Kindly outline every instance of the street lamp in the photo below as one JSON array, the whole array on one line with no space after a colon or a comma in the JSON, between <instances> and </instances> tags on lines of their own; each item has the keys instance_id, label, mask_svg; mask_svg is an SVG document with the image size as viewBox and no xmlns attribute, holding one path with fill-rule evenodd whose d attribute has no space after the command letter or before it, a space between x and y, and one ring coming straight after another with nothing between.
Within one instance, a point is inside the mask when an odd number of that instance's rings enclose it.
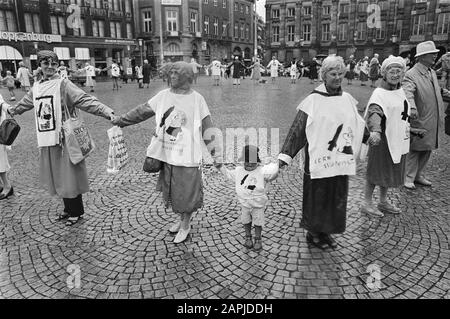
<instances>
[{"instance_id":1,"label":"street lamp","mask_svg":"<svg viewBox=\"0 0 450 319\"><path fill-rule=\"evenodd\" d=\"M143 48L143 39L139 38L138 41L140 49L141 65L142 67L143 63L143 53L142 48L143 50L142 46Z\"/></svg>"}]
</instances>

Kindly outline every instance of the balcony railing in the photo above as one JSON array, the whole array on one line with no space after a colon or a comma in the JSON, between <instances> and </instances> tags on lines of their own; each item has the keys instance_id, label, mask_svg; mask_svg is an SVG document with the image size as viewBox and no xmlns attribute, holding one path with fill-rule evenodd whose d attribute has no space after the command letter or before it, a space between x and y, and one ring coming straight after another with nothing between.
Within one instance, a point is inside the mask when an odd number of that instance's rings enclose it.
<instances>
[{"instance_id":1,"label":"balcony railing","mask_svg":"<svg viewBox=\"0 0 450 319\"><path fill-rule=\"evenodd\" d=\"M413 35L410 37L410 41L413 42L421 42L425 41L425 35Z\"/></svg>"},{"instance_id":2,"label":"balcony railing","mask_svg":"<svg viewBox=\"0 0 450 319\"><path fill-rule=\"evenodd\" d=\"M433 35L433 41L448 41L449 39L449 35L447 34L435 34L437 35Z\"/></svg>"}]
</instances>

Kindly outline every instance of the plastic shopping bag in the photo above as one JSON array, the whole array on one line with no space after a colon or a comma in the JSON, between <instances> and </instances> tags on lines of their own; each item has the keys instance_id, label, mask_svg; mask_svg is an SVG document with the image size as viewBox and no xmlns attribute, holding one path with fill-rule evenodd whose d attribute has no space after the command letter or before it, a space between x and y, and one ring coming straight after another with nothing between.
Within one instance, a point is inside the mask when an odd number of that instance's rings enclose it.
<instances>
[{"instance_id":1,"label":"plastic shopping bag","mask_svg":"<svg viewBox=\"0 0 450 319\"><path fill-rule=\"evenodd\" d=\"M127 164L128 160L128 153L123 136L122 128L115 126L110 129L107 132L110 141L108 157L107 166L107 172L111 174L118 173Z\"/></svg>"}]
</instances>

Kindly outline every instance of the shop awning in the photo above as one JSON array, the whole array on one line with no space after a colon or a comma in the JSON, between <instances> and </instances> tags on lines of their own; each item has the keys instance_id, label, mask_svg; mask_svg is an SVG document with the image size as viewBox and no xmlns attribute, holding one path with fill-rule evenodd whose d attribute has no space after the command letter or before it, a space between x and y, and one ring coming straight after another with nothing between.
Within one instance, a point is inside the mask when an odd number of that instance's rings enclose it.
<instances>
[{"instance_id":1,"label":"shop awning","mask_svg":"<svg viewBox=\"0 0 450 319\"><path fill-rule=\"evenodd\" d=\"M19 51L14 48L10 46L0 46L0 60L23 60L23 58Z\"/></svg>"},{"instance_id":2,"label":"shop awning","mask_svg":"<svg viewBox=\"0 0 450 319\"><path fill-rule=\"evenodd\" d=\"M75 59L78 60L88 60L90 59L89 50L88 48L75 48Z\"/></svg>"},{"instance_id":3,"label":"shop awning","mask_svg":"<svg viewBox=\"0 0 450 319\"><path fill-rule=\"evenodd\" d=\"M69 48L65 47L54 47L54 51L57 55L59 60L70 60L70 57Z\"/></svg>"}]
</instances>

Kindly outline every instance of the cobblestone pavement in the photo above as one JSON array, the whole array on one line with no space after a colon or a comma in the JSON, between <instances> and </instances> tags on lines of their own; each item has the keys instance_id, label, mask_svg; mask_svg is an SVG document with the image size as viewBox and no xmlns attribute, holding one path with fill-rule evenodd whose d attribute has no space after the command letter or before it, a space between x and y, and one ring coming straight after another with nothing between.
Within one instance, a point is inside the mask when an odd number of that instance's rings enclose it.
<instances>
[{"instance_id":1,"label":"cobblestone pavement","mask_svg":"<svg viewBox=\"0 0 450 319\"><path fill-rule=\"evenodd\" d=\"M403 189L391 191L389 195L403 211L399 216L387 216L381 219L368 217L358 212L363 196L365 166L361 163L357 176L351 178L347 230L344 234L336 236L339 246L336 250L321 251L307 246L304 230L300 228L302 193L302 181L298 161L272 184L263 237L264 250L258 253L243 247L243 230L239 220L239 210L232 185L207 165L204 170L205 206L194 216L192 233L185 243L176 246L167 230L176 217L165 209L160 194L154 191L156 176L143 173L141 169L153 124L151 120L123 130L131 158L128 168L114 177L106 173L108 121L88 115L84 117L99 148L87 161L90 174L91 192L85 195L86 216L82 222L70 228L54 219L63 208L62 201L48 196L38 183L38 156L32 112L18 118L23 130L9 155L13 169L10 175L17 195L0 203L0 298L407 298L449 298L450 277L449 220L450 189L449 138L443 136L440 149L433 154L428 176L434 183L433 187L409 191ZM237 127L280 128L279 141L283 142L294 116L296 104L314 88L306 78L296 85L289 84L289 79L280 79L276 85L268 84L256 86L246 79L240 87L233 87L228 81L221 87L213 87L205 76L195 87L207 100L215 124L223 129ZM165 85L159 81L153 82L150 89L138 89L135 84L124 85L119 93L113 92L111 83L99 83L95 94L119 114L146 100ZM371 92L370 88L355 85L345 88L365 106ZM380 276L368 272L380 268ZM0 89L2 96L8 96L6 89Z\"/></svg>"}]
</instances>

